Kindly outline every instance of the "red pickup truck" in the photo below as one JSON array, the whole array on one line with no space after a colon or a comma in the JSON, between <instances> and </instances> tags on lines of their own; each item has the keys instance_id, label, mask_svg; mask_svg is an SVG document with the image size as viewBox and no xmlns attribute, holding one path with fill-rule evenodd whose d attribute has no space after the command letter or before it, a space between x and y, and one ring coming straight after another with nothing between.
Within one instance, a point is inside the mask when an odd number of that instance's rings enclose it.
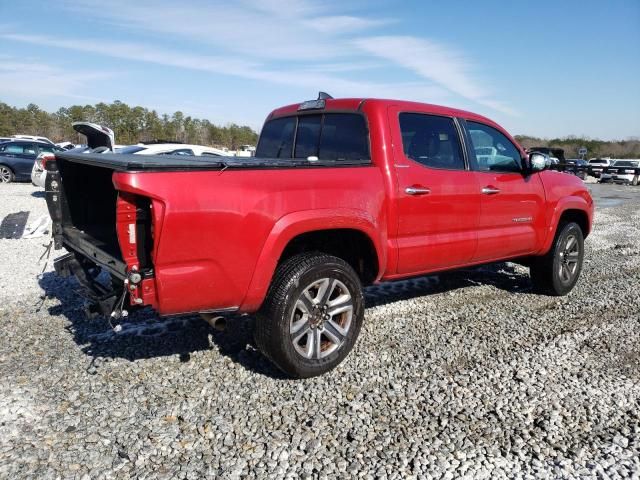
<instances>
[{"instance_id":1,"label":"red pickup truck","mask_svg":"<svg viewBox=\"0 0 640 480\"><path fill-rule=\"evenodd\" d=\"M277 109L267 116L254 158L219 158L58 153L47 165L47 197L56 248L66 248L69 253L54 262L59 275L76 274L98 311L115 316L133 308L151 306L161 315L224 312L257 312L255 336L259 349L290 376L307 377L325 373L343 360L354 344L364 318L363 286L375 283L510 259L530 266L533 288L548 295L565 295L573 288L582 269L584 240L592 229L593 201L578 177L547 170L544 154L527 155L506 131L489 119L466 111L419 103L374 99L334 99L323 93L318 99ZM101 283L98 272L109 271L112 282Z\"/></svg>"}]
</instances>

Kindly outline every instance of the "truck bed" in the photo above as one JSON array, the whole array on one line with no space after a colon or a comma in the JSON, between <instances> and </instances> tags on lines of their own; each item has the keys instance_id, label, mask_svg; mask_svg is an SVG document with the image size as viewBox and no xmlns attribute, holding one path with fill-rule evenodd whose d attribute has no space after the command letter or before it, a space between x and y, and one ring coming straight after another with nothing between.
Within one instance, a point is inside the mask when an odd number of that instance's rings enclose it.
<instances>
[{"instance_id":1,"label":"truck bed","mask_svg":"<svg viewBox=\"0 0 640 480\"><path fill-rule=\"evenodd\" d=\"M102 154L79 153L58 153L55 158L79 164L107 168L114 171L182 171L205 170L218 170L232 168L262 169L267 168L324 167L343 167L361 165L366 165L371 163L370 159L354 160L342 160L338 161L326 160L288 159L259 158L255 157L221 157L199 156L169 155Z\"/></svg>"}]
</instances>

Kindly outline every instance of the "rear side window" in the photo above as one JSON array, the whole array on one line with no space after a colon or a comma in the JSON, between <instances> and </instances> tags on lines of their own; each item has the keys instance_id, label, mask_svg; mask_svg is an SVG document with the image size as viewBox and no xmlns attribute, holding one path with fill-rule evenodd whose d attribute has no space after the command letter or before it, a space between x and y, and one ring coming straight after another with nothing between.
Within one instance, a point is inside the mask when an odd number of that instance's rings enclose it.
<instances>
[{"instance_id":1,"label":"rear side window","mask_svg":"<svg viewBox=\"0 0 640 480\"><path fill-rule=\"evenodd\" d=\"M467 121L466 123L475 157L478 171L521 172L521 157L520 152L506 136L496 129L487 125L475 122Z\"/></svg>"},{"instance_id":2,"label":"rear side window","mask_svg":"<svg viewBox=\"0 0 640 480\"><path fill-rule=\"evenodd\" d=\"M286 158L307 159L311 157L316 157L320 160L341 161L348 161L369 160L368 131L364 117L360 114L346 113L327 113L323 114L302 115L298 117L287 117L269 121L265 124L257 147L255 156L265 158ZM295 147L291 153L290 145L293 141L295 131Z\"/></svg>"},{"instance_id":3,"label":"rear side window","mask_svg":"<svg viewBox=\"0 0 640 480\"><path fill-rule=\"evenodd\" d=\"M370 158L368 146L368 133L366 124L363 116L351 114L327 114L324 118L318 156L320 159L333 160L361 160Z\"/></svg>"},{"instance_id":4,"label":"rear side window","mask_svg":"<svg viewBox=\"0 0 640 480\"><path fill-rule=\"evenodd\" d=\"M400 113L399 120L402 136L404 153L407 157L429 168L464 170L465 166L461 145L457 129L452 118L431 115L412 113Z\"/></svg>"},{"instance_id":5,"label":"rear side window","mask_svg":"<svg viewBox=\"0 0 640 480\"><path fill-rule=\"evenodd\" d=\"M62 150L63 149L59 149L52 145L39 145L39 148L40 152L52 153L57 152Z\"/></svg>"},{"instance_id":6,"label":"rear side window","mask_svg":"<svg viewBox=\"0 0 640 480\"><path fill-rule=\"evenodd\" d=\"M258 145L256 151L256 156L267 158L291 158L292 154L294 135L296 127L296 117L285 117L266 122L261 133Z\"/></svg>"},{"instance_id":7,"label":"rear side window","mask_svg":"<svg viewBox=\"0 0 640 480\"><path fill-rule=\"evenodd\" d=\"M34 145L29 143L10 143L3 147L2 151L11 154L35 154L36 150Z\"/></svg>"}]
</instances>

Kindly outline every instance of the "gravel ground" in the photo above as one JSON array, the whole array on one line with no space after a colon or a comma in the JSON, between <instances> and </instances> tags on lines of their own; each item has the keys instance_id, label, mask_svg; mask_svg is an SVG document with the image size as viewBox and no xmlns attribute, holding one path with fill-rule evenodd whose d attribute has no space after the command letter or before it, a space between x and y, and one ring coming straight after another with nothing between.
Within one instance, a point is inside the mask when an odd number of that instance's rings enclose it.
<instances>
[{"instance_id":1,"label":"gravel ground","mask_svg":"<svg viewBox=\"0 0 640 480\"><path fill-rule=\"evenodd\" d=\"M157 320L150 312L135 315L118 335L104 320L84 320L74 281L57 280L49 270L37 281L42 265L37 263L47 239L0 240L0 478L199 478L206 475L227 478L348 478L639 478L640 459L640 188L594 185L597 209L595 230L586 243L586 264L578 287L567 297L555 298L533 295L526 269L509 263L435 277L369 288L365 325L355 350L337 370L323 377L300 381L285 380L251 345L251 317L229 318L226 331L217 331L196 317ZM33 219L45 211L43 198L29 185L0 185L0 217L26 209Z\"/></svg>"}]
</instances>

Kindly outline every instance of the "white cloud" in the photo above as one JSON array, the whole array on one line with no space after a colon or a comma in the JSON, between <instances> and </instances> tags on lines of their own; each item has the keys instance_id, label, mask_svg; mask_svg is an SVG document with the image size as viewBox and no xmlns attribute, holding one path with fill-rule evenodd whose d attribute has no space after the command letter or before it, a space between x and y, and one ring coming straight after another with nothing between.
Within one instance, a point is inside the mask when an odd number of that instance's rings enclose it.
<instances>
[{"instance_id":1,"label":"white cloud","mask_svg":"<svg viewBox=\"0 0 640 480\"><path fill-rule=\"evenodd\" d=\"M221 74L294 87L328 91L336 96L356 96L401 98L438 103L451 99L451 94L503 113L514 114L513 110L496 99L476 82L469 65L461 53L431 40L402 36L360 36L365 32L395 20L340 14L338 3L325 4L314 0L243 0L239 2L201 2L195 0L178 4L164 0L114 0L107 2L92 0L70 0L65 6L71 14L89 21L107 23L112 27L113 37L144 38L144 43L139 41L123 42L93 38L71 39L53 35L18 34L0 30L0 38L39 45L67 49L139 62L147 62L170 67ZM407 71L413 72L419 78L390 82L388 72L398 79ZM179 36L186 47L180 51L168 43ZM213 55L200 54L199 51L214 51Z\"/></svg>"},{"instance_id":2,"label":"white cloud","mask_svg":"<svg viewBox=\"0 0 640 480\"><path fill-rule=\"evenodd\" d=\"M470 72L470 65L460 53L446 46L430 40L406 36L379 36L353 40L356 46L370 54L394 63L414 72L421 77L431 81L465 98L498 111L512 115L515 113L512 109L490 98L488 93L474 81Z\"/></svg>"},{"instance_id":3,"label":"white cloud","mask_svg":"<svg viewBox=\"0 0 640 480\"><path fill-rule=\"evenodd\" d=\"M339 15L341 16L324 16L317 18L306 20L304 24L318 31L325 33L339 34L340 33L352 33L356 31L367 29L390 23L388 20L376 20L359 17Z\"/></svg>"},{"instance_id":4,"label":"white cloud","mask_svg":"<svg viewBox=\"0 0 640 480\"><path fill-rule=\"evenodd\" d=\"M303 69L283 70L270 70L254 63L222 57L215 57L187 54L177 51L159 49L142 44L100 41L62 39L48 36L0 33L0 38L50 47L56 47L97 54L139 62L143 62L233 76L290 86L308 88L312 91L327 90L337 96L372 97L407 98L432 101L446 97L446 92L437 86L403 82L389 83L352 80L319 71L307 71Z\"/></svg>"}]
</instances>

